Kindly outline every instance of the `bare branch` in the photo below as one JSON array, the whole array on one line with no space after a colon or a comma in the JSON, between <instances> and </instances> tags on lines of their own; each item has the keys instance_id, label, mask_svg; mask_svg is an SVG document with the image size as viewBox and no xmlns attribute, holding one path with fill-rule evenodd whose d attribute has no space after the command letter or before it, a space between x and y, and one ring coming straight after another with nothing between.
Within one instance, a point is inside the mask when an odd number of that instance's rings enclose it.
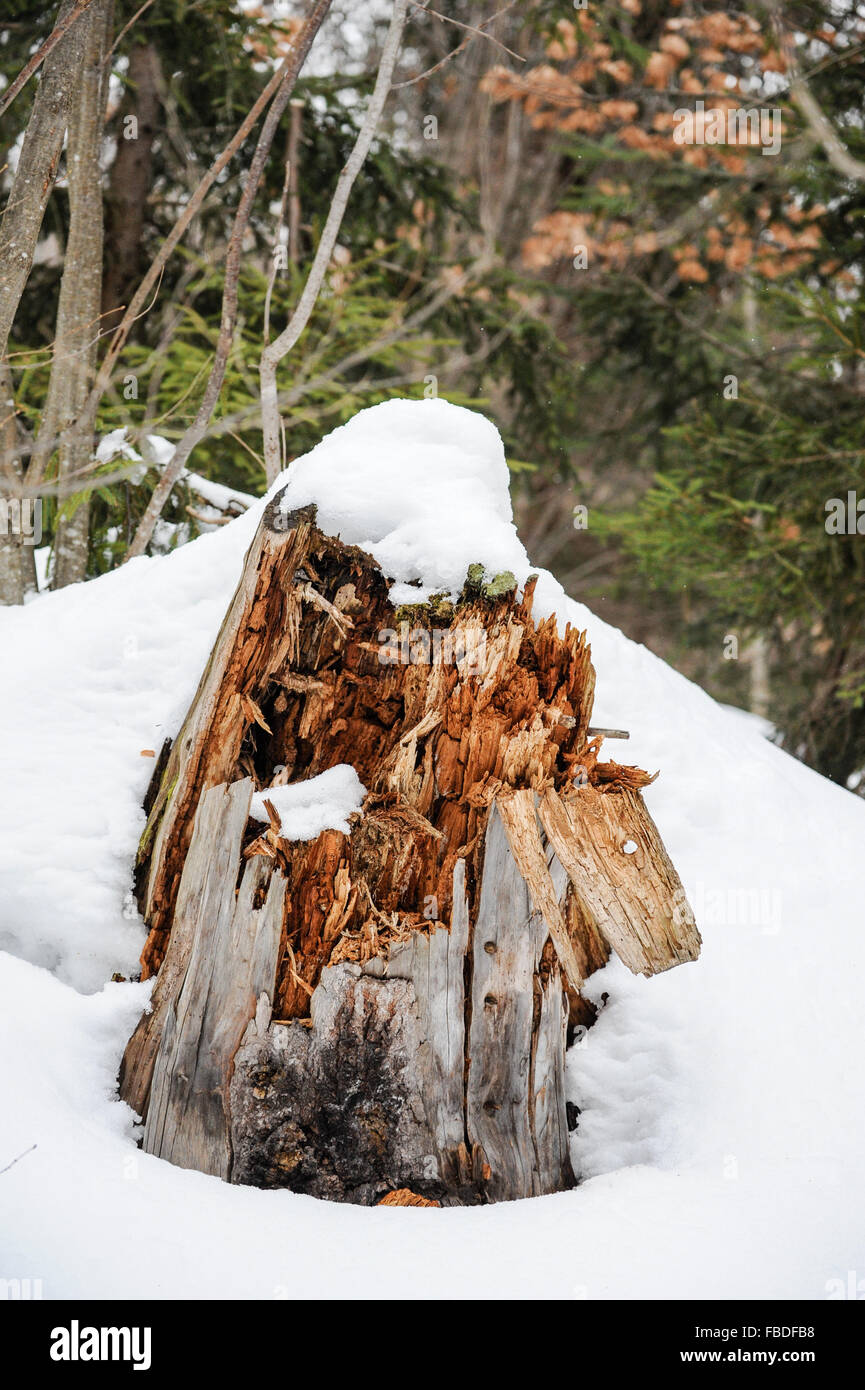
<instances>
[{"instance_id":1,"label":"bare branch","mask_svg":"<svg viewBox=\"0 0 865 1390\"><path fill-rule=\"evenodd\" d=\"M207 171L157 254L129 304L120 323L116 328L113 342L103 361L82 415L82 428L91 428L100 402L111 380L113 369L122 351L132 325L141 312L164 267L199 210L207 194L223 170L243 143L293 67L297 48L294 44L263 90L232 138Z\"/></svg>"},{"instance_id":2,"label":"bare branch","mask_svg":"<svg viewBox=\"0 0 865 1390\"><path fill-rule=\"evenodd\" d=\"M193 449L203 437L222 388L237 321L238 288L243 242L253 204L279 122L291 96L298 75L316 35L330 7L331 0L316 0L291 51L291 64L283 71L283 80L265 120L239 203L227 252L220 329L212 368L196 417L179 442L173 456L156 485L123 561L144 553L163 508Z\"/></svg>"},{"instance_id":3,"label":"bare branch","mask_svg":"<svg viewBox=\"0 0 865 1390\"><path fill-rule=\"evenodd\" d=\"M124 37L134 25L140 17L153 2L153 0L144 0L144 2L119 33L116 38L104 61L107 64Z\"/></svg>"},{"instance_id":4,"label":"bare branch","mask_svg":"<svg viewBox=\"0 0 865 1390\"><path fill-rule=\"evenodd\" d=\"M444 22L449 23L460 29L469 33L473 36L479 36L485 38L500 48L510 56L521 62L526 62L525 58L509 48L503 43L492 35L486 33L484 28L479 28L469 25L431 9L428 5L419 3L419 0L410 0L414 7L427 13Z\"/></svg>"},{"instance_id":5,"label":"bare branch","mask_svg":"<svg viewBox=\"0 0 865 1390\"><path fill-rule=\"evenodd\" d=\"M797 76L791 83L790 92L792 99L804 116L812 133L823 149L832 167L847 178L858 181L865 181L865 163L854 157L840 139L834 127L825 115L805 81Z\"/></svg>"},{"instance_id":6,"label":"bare branch","mask_svg":"<svg viewBox=\"0 0 865 1390\"><path fill-rule=\"evenodd\" d=\"M339 177L314 260L296 308L287 326L274 342L264 347L260 364L261 398L265 464L269 482L278 475L281 465L280 429L276 372L279 362L295 345L307 325L321 288L336 242L353 185L368 153L389 92L406 18L407 0L395 0L374 89L353 149Z\"/></svg>"},{"instance_id":7,"label":"bare branch","mask_svg":"<svg viewBox=\"0 0 865 1390\"><path fill-rule=\"evenodd\" d=\"M440 60L432 66L414 77L395 84L393 90L399 89L414 85L432 76L460 54L473 42L474 38L480 35L491 38L483 32L498 19L514 7L515 0L509 0L509 3L480 25L477 30L470 32L457 48L449 52Z\"/></svg>"},{"instance_id":8,"label":"bare branch","mask_svg":"<svg viewBox=\"0 0 865 1390\"><path fill-rule=\"evenodd\" d=\"M93 0L77 0L73 10L64 17L60 18L51 33L14 80L0 104L0 117L4 114L32 75L36 72L42 63L75 22L91 4Z\"/></svg>"},{"instance_id":9,"label":"bare branch","mask_svg":"<svg viewBox=\"0 0 865 1390\"><path fill-rule=\"evenodd\" d=\"M0 356L5 355L12 326L30 271L46 205L53 185L77 80L83 60L83 25L65 29L56 52L50 53L32 106L10 195L0 222ZM63 21L77 11L76 18L84 10L67 0L60 14Z\"/></svg>"}]
</instances>

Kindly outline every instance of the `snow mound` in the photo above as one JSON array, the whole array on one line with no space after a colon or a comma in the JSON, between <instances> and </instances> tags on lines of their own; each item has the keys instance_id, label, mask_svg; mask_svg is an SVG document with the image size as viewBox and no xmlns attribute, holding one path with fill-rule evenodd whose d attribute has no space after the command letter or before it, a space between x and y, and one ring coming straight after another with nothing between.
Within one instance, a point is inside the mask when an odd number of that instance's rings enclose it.
<instances>
[{"instance_id":1,"label":"snow mound","mask_svg":"<svg viewBox=\"0 0 865 1390\"><path fill-rule=\"evenodd\" d=\"M493 425L477 413L439 399L419 401L393 400L362 411L290 466L282 508L284 512L315 502L321 529L372 553L388 577L398 582L390 592L394 603L419 602L433 592L459 594L470 563L484 563L491 576L509 569L528 573L528 559L513 526L509 489L509 472L500 435Z\"/></svg>"},{"instance_id":2,"label":"snow mound","mask_svg":"<svg viewBox=\"0 0 865 1390\"><path fill-rule=\"evenodd\" d=\"M858 983L865 971L860 882L865 805L771 746L758 723L740 718L565 595L551 575L540 573L535 611L587 629L597 670L596 721L631 730L628 759L662 775L645 796L695 909L705 942L700 962L645 981L614 961L590 983L601 1017L569 1057L569 1096L581 1110L572 1153L584 1185L554 1198L473 1210L351 1209L285 1193L235 1188L138 1153L129 1110L115 1099L116 1069L148 987L105 983L113 972L134 973L145 931L129 901L144 795L162 739L175 736L196 687L263 508L263 500L236 521L161 558L137 560L93 582L41 597L25 609L0 610L0 933L0 959L0 1168L14 1161L0 1182L0 1277L42 1277L47 1297L354 1297L359 1286L422 1299L437 1285L453 1296L614 1298L821 1298L863 1265L865 1132ZM290 507L317 501L320 524L372 549L393 580L454 591L474 561L525 580L530 564L512 526L502 445L488 421L443 402L394 402L364 412L293 465L272 489L288 485ZM348 813L348 772L330 769L346 781L333 806Z\"/></svg>"},{"instance_id":3,"label":"snow mound","mask_svg":"<svg viewBox=\"0 0 865 1390\"><path fill-rule=\"evenodd\" d=\"M250 810L251 816L260 822L270 822L264 799L271 803L280 820L280 833L283 838L295 841L314 840L323 830L332 829L348 834L350 830L348 817L361 809L366 791L353 767L346 764L339 764L316 776L299 783L275 786L253 794Z\"/></svg>"}]
</instances>

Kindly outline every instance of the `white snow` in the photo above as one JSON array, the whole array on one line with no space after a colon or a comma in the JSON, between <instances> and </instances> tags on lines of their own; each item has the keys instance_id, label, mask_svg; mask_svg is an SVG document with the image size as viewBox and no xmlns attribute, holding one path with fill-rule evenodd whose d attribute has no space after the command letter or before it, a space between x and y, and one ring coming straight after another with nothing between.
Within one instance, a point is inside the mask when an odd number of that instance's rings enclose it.
<instances>
[{"instance_id":1,"label":"white snow","mask_svg":"<svg viewBox=\"0 0 865 1390\"><path fill-rule=\"evenodd\" d=\"M418 602L431 592L459 593L469 565L484 560L491 575L528 563L511 518L509 473L500 436L493 425L477 413L439 399L418 402L395 399L359 413L291 466L282 509L286 512L315 501L321 528L371 552L389 577L398 582L390 592L394 603ZM409 584L419 580L421 592Z\"/></svg>"},{"instance_id":2,"label":"white snow","mask_svg":"<svg viewBox=\"0 0 865 1390\"><path fill-rule=\"evenodd\" d=\"M646 981L613 962L590 983L595 998L608 997L598 1023L569 1054L569 1092L582 1111L572 1147L583 1185L560 1196L476 1210L355 1209L280 1192L235 1188L143 1155L135 1148L132 1116L115 1098L116 1065L148 992L146 985L104 983L114 971L131 974L145 933L128 902L144 792L163 738L176 732L197 684L263 504L237 520L161 558L137 560L97 580L0 613L0 948L0 1169L22 1155L0 1178L0 1277L42 1277L46 1297L350 1297L374 1287L378 1296L823 1298L853 1271L865 1278L865 1135L860 1002L865 950L861 902L865 805L773 747L753 721L743 720L565 595L551 576L540 575L535 609L588 628L597 672L596 721L632 730L627 758L662 774L645 796L697 912L705 941L701 961ZM501 445L491 424L438 401L388 404L363 413L289 470L290 505L317 499L320 523L372 548L394 580L453 590L472 561L525 578L531 567L511 525Z\"/></svg>"},{"instance_id":3,"label":"white snow","mask_svg":"<svg viewBox=\"0 0 865 1390\"><path fill-rule=\"evenodd\" d=\"M145 457L156 466L163 470L170 463L175 451L175 445L164 437L156 434L148 434L143 441L143 446L145 450Z\"/></svg>"},{"instance_id":4,"label":"white snow","mask_svg":"<svg viewBox=\"0 0 865 1390\"><path fill-rule=\"evenodd\" d=\"M180 475L190 489L208 505L211 515L199 510L198 521L204 523L204 530L210 529L207 525L208 520L217 525L223 518L225 513L238 515L258 500L254 495L212 481L195 472L184 468ZM163 436L155 434L147 434L141 443L145 460L159 469L164 470L172 460L177 446Z\"/></svg>"},{"instance_id":5,"label":"white snow","mask_svg":"<svg viewBox=\"0 0 865 1390\"><path fill-rule=\"evenodd\" d=\"M268 823L269 818L263 801L269 801L280 818L280 835L287 840L304 841L315 839L323 830L330 829L350 833L349 816L360 810L366 791L353 767L346 764L339 764L318 775L300 783L277 785L253 794L250 813L256 820Z\"/></svg>"},{"instance_id":6,"label":"white snow","mask_svg":"<svg viewBox=\"0 0 865 1390\"><path fill-rule=\"evenodd\" d=\"M195 472L184 471L183 475L189 487L216 510L217 516L229 511L232 503L236 504L235 511L237 515L259 500L253 495L212 481Z\"/></svg>"},{"instance_id":7,"label":"white snow","mask_svg":"<svg viewBox=\"0 0 865 1390\"><path fill-rule=\"evenodd\" d=\"M123 458L133 461L141 461L141 456L127 439L127 428L124 426L111 431L101 439L95 453L95 460L103 465L117 458Z\"/></svg>"}]
</instances>

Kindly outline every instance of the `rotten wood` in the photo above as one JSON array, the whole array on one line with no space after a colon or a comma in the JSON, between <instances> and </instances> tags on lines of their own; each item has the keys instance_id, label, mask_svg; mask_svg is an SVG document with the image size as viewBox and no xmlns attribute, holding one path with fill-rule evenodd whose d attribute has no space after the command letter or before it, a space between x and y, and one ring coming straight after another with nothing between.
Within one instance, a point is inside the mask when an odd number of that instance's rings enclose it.
<instances>
[{"instance_id":1,"label":"rotten wood","mask_svg":"<svg viewBox=\"0 0 865 1390\"><path fill-rule=\"evenodd\" d=\"M267 508L194 701L154 788L139 856L140 904L151 930L142 959L144 975L158 972L152 1004L126 1049L121 1093L143 1117L151 1151L239 1182L373 1205L405 1191L426 1203L497 1201L560 1190L575 1182L568 1151L564 1056L569 1036L595 1019L581 986L615 949L630 969L650 974L696 957L700 940L679 880L640 795L651 775L601 758L602 736L591 724L595 677L585 633L533 618L534 584L489 599L469 574L461 596L395 611L375 560L319 530L312 507L283 518L279 496ZM310 778L340 763L352 763L368 792L347 833L328 829L311 841L286 841L274 811L267 826L246 820L251 792Z\"/></svg>"},{"instance_id":2,"label":"rotten wood","mask_svg":"<svg viewBox=\"0 0 865 1390\"><path fill-rule=\"evenodd\" d=\"M554 886L544 851L535 809L535 794L530 790L521 790L502 797L497 804L509 845L511 855L529 891L533 905L542 918L547 932L552 938L562 971L573 988L578 990L583 981L574 949Z\"/></svg>"},{"instance_id":3,"label":"rotten wood","mask_svg":"<svg viewBox=\"0 0 865 1390\"><path fill-rule=\"evenodd\" d=\"M586 913L631 972L653 975L698 957L701 939L679 878L640 793L626 788L613 797L587 785L564 799L551 787L540 800L539 817Z\"/></svg>"},{"instance_id":4,"label":"rotten wood","mask_svg":"<svg viewBox=\"0 0 865 1390\"><path fill-rule=\"evenodd\" d=\"M272 511L256 534L237 587L187 717L171 749L139 848L139 868L142 872L141 909L155 937L143 959L144 977L151 973L154 952L161 963L198 802L207 788L233 779L248 720L243 714L242 697L256 691L289 660L297 631L299 600L286 580L302 562L311 536L311 515L297 516L294 525L271 529Z\"/></svg>"},{"instance_id":5,"label":"rotten wood","mask_svg":"<svg viewBox=\"0 0 865 1390\"><path fill-rule=\"evenodd\" d=\"M460 860L454 872L454 911L451 924L391 945L386 957L373 957L363 965L348 960L326 968L312 996L309 1020L274 1021L266 1031L252 1025L235 1060L231 1092L235 1162L231 1180L266 1187L285 1186L320 1197L372 1204L394 1189L408 1188L429 1200L472 1201L478 1196L466 1150L464 1071L465 1067L464 974L470 922L464 892L464 866Z\"/></svg>"}]
</instances>

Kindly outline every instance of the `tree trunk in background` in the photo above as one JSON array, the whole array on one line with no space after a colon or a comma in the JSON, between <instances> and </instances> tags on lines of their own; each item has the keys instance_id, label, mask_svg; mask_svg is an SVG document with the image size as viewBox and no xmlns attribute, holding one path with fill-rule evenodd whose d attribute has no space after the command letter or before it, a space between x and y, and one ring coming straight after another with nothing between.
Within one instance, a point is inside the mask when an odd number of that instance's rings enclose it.
<instances>
[{"instance_id":1,"label":"tree trunk in background","mask_svg":"<svg viewBox=\"0 0 865 1390\"><path fill-rule=\"evenodd\" d=\"M23 490L23 472L19 454L19 432L15 414L11 371L7 363L0 361L0 476L0 581L0 607L21 604L28 593L36 590L35 546L40 537L26 534L18 521Z\"/></svg>"},{"instance_id":2,"label":"tree trunk in background","mask_svg":"<svg viewBox=\"0 0 865 1390\"><path fill-rule=\"evenodd\" d=\"M11 606L23 603L24 597L24 588L21 564L21 547L17 538L4 531L0 531L0 606Z\"/></svg>"},{"instance_id":3,"label":"tree trunk in background","mask_svg":"<svg viewBox=\"0 0 865 1390\"><path fill-rule=\"evenodd\" d=\"M749 663L749 707L751 712L764 719L769 719L771 704L771 695L769 671L769 648L767 640L763 634L758 634L748 646L745 655Z\"/></svg>"},{"instance_id":4,"label":"tree trunk in background","mask_svg":"<svg viewBox=\"0 0 865 1390\"><path fill-rule=\"evenodd\" d=\"M75 22L46 59L23 142L15 176L0 226L0 358L5 356L14 318L29 275L46 205L52 189L71 107L83 62L86 13ZM59 9L58 22L74 10L74 0L67 0Z\"/></svg>"},{"instance_id":5,"label":"tree trunk in background","mask_svg":"<svg viewBox=\"0 0 865 1390\"><path fill-rule=\"evenodd\" d=\"M18 164L0 226L0 394L2 401L0 436L0 500L4 508L19 506L22 487L29 497L39 484L22 482L24 474L18 453L18 439L14 413L14 387L5 357L16 313L29 275L48 199L52 190L84 52L86 17L77 20L45 60L19 157ZM12 530L7 514L0 532L0 604L20 604L28 590L35 587L34 546ZM59 8L58 22L67 17L74 8L74 0L66 0Z\"/></svg>"},{"instance_id":6,"label":"tree trunk in background","mask_svg":"<svg viewBox=\"0 0 865 1390\"><path fill-rule=\"evenodd\" d=\"M630 969L650 975L697 956L699 936L678 879L638 790L652 779L641 770L598 761L601 739L589 729L595 678L584 634L532 619L533 582L517 602L512 575L487 584L470 573L460 600L394 611L384 577L369 555L317 530L314 507L283 517L278 498L269 504L190 711L147 799L148 820L139 851L139 901L151 930L142 958L145 976L158 972L151 1006L128 1043L120 1093L145 1120L145 1150L234 1182L294 1190L339 1201L458 1204L538 1195L572 1186L564 1071L567 1038L595 1017L580 988L614 948ZM249 818L252 791L308 779L343 762L352 764L369 793L347 830L326 830L310 841L285 840L275 811L268 827Z\"/></svg>"},{"instance_id":7,"label":"tree trunk in background","mask_svg":"<svg viewBox=\"0 0 865 1390\"><path fill-rule=\"evenodd\" d=\"M159 59L153 44L136 44L131 52L127 77L129 86L118 116L117 152L111 171L106 201L106 242L111 252L106 259L102 292L102 311L106 329L115 326L119 316L111 313L127 303L141 279L142 240L146 203L151 190L153 174L152 161L153 144L159 118ZM135 129L132 138L126 138L129 130L126 124L127 117L134 117Z\"/></svg>"},{"instance_id":8,"label":"tree trunk in background","mask_svg":"<svg viewBox=\"0 0 865 1390\"><path fill-rule=\"evenodd\" d=\"M771 704L770 673L770 645L764 633L757 633L743 654L749 665L749 707L751 712L764 719L769 719ZM757 298L751 281L746 281L742 290L743 324L754 349L767 350L760 324ZM751 522L758 530L764 527L764 515L758 511L751 517Z\"/></svg>"},{"instance_id":9,"label":"tree trunk in background","mask_svg":"<svg viewBox=\"0 0 865 1390\"><path fill-rule=\"evenodd\" d=\"M76 479L89 468L94 447L90 433L78 431L77 421L93 381L99 340L103 241L103 216L100 158L102 146L109 71L106 61L113 35L113 0L95 0L75 27L81 26L84 43L83 63L70 111L67 156L70 221L58 307L51 378L32 467L36 477L41 475L53 450L53 440L59 439L58 479L77 491ZM55 534L52 588L85 580L88 560L89 504L83 500L72 510L73 496L61 494L61 511Z\"/></svg>"}]
</instances>

